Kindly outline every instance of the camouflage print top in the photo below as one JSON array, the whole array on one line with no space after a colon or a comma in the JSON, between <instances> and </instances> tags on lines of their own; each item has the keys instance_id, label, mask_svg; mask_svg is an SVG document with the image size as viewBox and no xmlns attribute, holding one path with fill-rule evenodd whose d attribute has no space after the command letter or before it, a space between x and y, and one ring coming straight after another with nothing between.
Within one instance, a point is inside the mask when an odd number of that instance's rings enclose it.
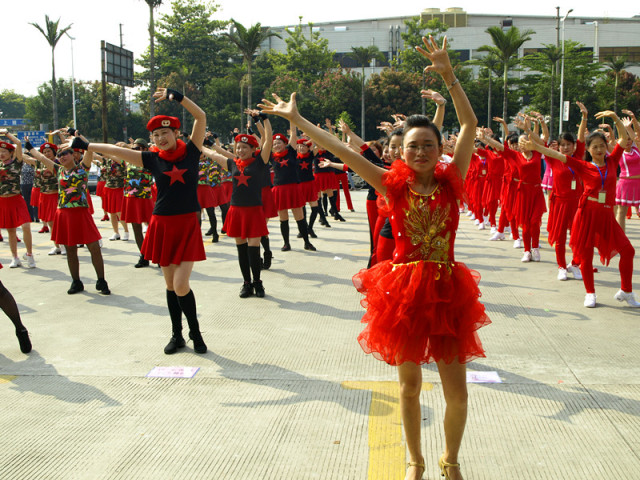
<instances>
[{"instance_id":1,"label":"camouflage print top","mask_svg":"<svg viewBox=\"0 0 640 480\"><path fill-rule=\"evenodd\" d=\"M105 161L104 159L100 161L99 174L98 181L106 182L107 177L108 173L109 167L106 160Z\"/></svg>"},{"instance_id":2,"label":"camouflage print top","mask_svg":"<svg viewBox=\"0 0 640 480\"><path fill-rule=\"evenodd\" d=\"M200 158L199 162L198 181L198 185L211 185L209 180L211 173L212 166L212 162L209 158L205 157L204 158Z\"/></svg>"},{"instance_id":3,"label":"camouflage print top","mask_svg":"<svg viewBox=\"0 0 640 480\"><path fill-rule=\"evenodd\" d=\"M124 187L124 197L132 197L146 199L151 197L151 186L153 178L152 174L149 170L142 167L138 167L134 165L128 164L127 167L127 174Z\"/></svg>"},{"instance_id":4,"label":"camouflage print top","mask_svg":"<svg viewBox=\"0 0 640 480\"><path fill-rule=\"evenodd\" d=\"M34 168L34 178L33 187L36 188L40 188L42 183L42 176L41 178L43 166L40 162L36 161L36 164Z\"/></svg>"},{"instance_id":5,"label":"camouflage print top","mask_svg":"<svg viewBox=\"0 0 640 480\"><path fill-rule=\"evenodd\" d=\"M87 197L88 171L82 163L70 170L59 168L59 191L58 208L65 208L88 207Z\"/></svg>"},{"instance_id":6,"label":"camouflage print top","mask_svg":"<svg viewBox=\"0 0 640 480\"><path fill-rule=\"evenodd\" d=\"M7 197L21 194L20 183L20 179L22 167L22 162L20 162L16 159L12 159L9 163L0 163L0 196Z\"/></svg>"},{"instance_id":7,"label":"camouflage print top","mask_svg":"<svg viewBox=\"0 0 640 480\"><path fill-rule=\"evenodd\" d=\"M123 162L119 163L113 160L109 160L109 168L107 177L105 187L115 189L124 187L124 182L126 174L126 166Z\"/></svg>"},{"instance_id":8,"label":"camouflage print top","mask_svg":"<svg viewBox=\"0 0 640 480\"><path fill-rule=\"evenodd\" d=\"M41 173L41 177L40 184L41 193L54 193L58 191L58 172L59 166L56 164L54 172L52 172L46 168L42 169Z\"/></svg>"},{"instance_id":9,"label":"camouflage print top","mask_svg":"<svg viewBox=\"0 0 640 480\"><path fill-rule=\"evenodd\" d=\"M217 186L221 184L221 180L222 170L220 166L216 163L212 163L212 167L210 171L209 180L209 184L213 187Z\"/></svg>"}]
</instances>

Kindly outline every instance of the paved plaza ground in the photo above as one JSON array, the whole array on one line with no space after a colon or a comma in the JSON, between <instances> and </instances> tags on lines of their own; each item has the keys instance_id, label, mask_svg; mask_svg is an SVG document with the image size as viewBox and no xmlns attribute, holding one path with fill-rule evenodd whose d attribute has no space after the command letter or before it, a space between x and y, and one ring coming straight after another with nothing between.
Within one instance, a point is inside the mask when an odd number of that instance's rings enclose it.
<instances>
[{"instance_id":1,"label":"paved plaza ground","mask_svg":"<svg viewBox=\"0 0 640 480\"><path fill-rule=\"evenodd\" d=\"M51 247L47 235L35 233L41 226L33 224L37 269L11 269L7 237L0 245L1 279L15 297L35 348L29 355L21 354L9 320L0 320L0 452L0 479L150 479L221 479L225 480L334 479L403 480L406 456L400 420L395 369L363 353L356 341L363 311L350 277L367 263L368 237L364 191L354 192L355 213L343 212L347 223L333 222L330 230L317 225L316 252L304 252L302 241L292 236L292 252L280 252L281 239L277 220L269 223L275 257L271 270L262 272L267 298L238 298L241 282L234 241L223 236L218 244L206 243L207 261L196 264L192 278L202 331L210 352L195 355L191 344L172 357L162 353L171 333L161 272L156 268L133 269L137 258L135 242L109 241L110 225L100 221L99 199L95 216L103 237L106 274L113 295L103 297L94 290L95 275L86 249L81 252L81 274L86 291L73 297L66 294L70 282L65 256L46 256ZM557 281L555 255L544 238L541 263L521 263L522 250L513 250L511 241L488 242L489 230L479 231L467 217L461 217L455 258L480 272L483 300L493 323L479 332L488 357L468 364L470 372L496 372L503 383L469 383L470 413L460 458L466 480L522 479L640 479L640 313L612 299L620 285L616 257L608 268L594 260L598 306L594 309L583 308L584 290L581 280ZM436 462L443 447L443 395L436 369L428 364L424 371L422 439L428 479L440 478ZM149 378L149 371L157 367L198 367L193 378ZM629 220L627 234L640 253L640 218Z\"/></svg>"}]
</instances>

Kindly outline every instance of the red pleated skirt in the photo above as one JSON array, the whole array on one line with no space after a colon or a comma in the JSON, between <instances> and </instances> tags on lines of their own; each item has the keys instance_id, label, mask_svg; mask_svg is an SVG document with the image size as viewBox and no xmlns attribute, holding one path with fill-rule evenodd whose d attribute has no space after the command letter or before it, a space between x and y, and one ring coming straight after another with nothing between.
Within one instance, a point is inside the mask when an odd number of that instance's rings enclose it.
<instances>
[{"instance_id":1,"label":"red pleated skirt","mask_svg":"<svg viewBox=\"0 0 640 480\"><path fill-rule=\"evenodd\" d=\"M620 177L616 185L616 205L631 206L640 206L640 178L630 179L632 178Z\"/></svg>"},{"instance_id":2,"label":"red pleated skirt","mask_svg":"<svg viewBox=\"0 0 640 480\"><path fill-rule=\"evenodd\" d=\"M318 200L318 195L319 191L316 183L313 179L312 181L303 182L299 183L302 195L305 203L313 202Z\"/></svg>"},{"instance_id":3,"label":"red pleated skirt","mask_svg":"<svg viewBox=\"0 0 640 480\"><path fill-rule=\"evenodd\" d=\"M337 190L339 185L337 177L333 172L329 171L330 172L322 172L314 173L315 179L316 184L319 191L333 190Z\"/></svg>"},{"instance_id":4,"label":"red pleated skirt","mask_svg":"<svg viewBox=\"0 0 640 480\"><path fill-rule=\"evenodd\" d=\"M30 206L37 207L39 206L40 195L41 193L40 187L33 187L31 191L30 204Z\"/></svg>"},{"instance_id":5,"label":"red pleated skirt","mask_svg":"<svg viewBox=\"0 0 640 480\"><path fill-rule=\"evenodd\" d=\"M96 195L102 198L104 194L104 190L106 182L107 181L98 181L96 187Z\"/></svg>"},{"instance_id":6,"label":"red pleated skirt","mask_svg":"<svg viewBox=\"0 0 640 480\"><path fill-rule=\"evenodd\" d=\"M92 201L91 195L88 192L86 198L87 198L87 202L90 215L93 215L94 213L94 207Z\"/></svg>"},{"instance_id":7,"label":"red pleated skirt","mask_svg":"<svg viewBox=\"0 0 640 480\"><path fill-rule=\"evenodd\" d=\"M216 198L213 191L213 187L206 185L198 185L197 190L197 195L199 204L201 208L208 208L216 206Z\"/></svg>"},{"instance_id":8,"label":"red pleated skirt","mask_svg":"<svg viewBox=\"0 0 640 480\"><path fill-rule=\"evenodd\" d=\"M617 255L619 251L630 243L628 238L614 217L613 210L610 206L587 200L581 200L584 204L577 209L573 222L571 231L570 246L576 259L580 262L582 258L590 258L593 254L593 247L597 248L602 264L608 265L611 259Z\"/></svg>"},{"instance_id":9,"label":"red pleated skirt","mask_svg":"<svg viewBox=\"0 0 640 480\"><path fill-rule=\"evenodd\" d=\"M547 210L543 192L540 185L521 183L517 188L517 192L515 196L515 202L514 211L519 228L525 225L541 225L542 216Z\"/></svg>"},{"instance_id":10,"label":"red pleated skirt","mask_svg":"<svg viewBox=\"0 0 640 480\"><path fill-rule=\"evenodd\" d=\"M223 200L224 200L221 204L229 203L231 200L232 193L233 189L233 185L232 181L227 181L229 182L224 182L222 183L223 193Z\"/></svg>"},{"instance_id":11,"label":"red pleated skirt","mask_svg":"<svg viewBox=\"0 0 640 480\"><path fill-rule=\"evenodd\" d=\"M57 208L55 216L51 236L52 241L57 244L67 245L88 244L95 242L102 238L87 207L76 207L74 208Z\"/></svg>"},{"instance_id":12,"label":"red pleated skirt","mask_svg":"<svg viewBox=\"0 0 640 480\"><path fill-rule=\"evenodd\" d=\"M547 225L548 237L548 243L553 246L557 243L559 238L566 238L566 232L570 230L578 207L578 202L579 198L563 198L556 196L552 192L549 204L549 212Z\"/></svg>"},{"instance_id":13,"label":"red pleated skirt","mask_svg":"<svg viewBox=\"0 0 640 480\"><path fill-rule=\"evenodd\" d=\"M21 194L8 197L0 197L0 228L16 228L32 221L25 201Z\"/></svg>"},{"instance_id":14,"label":"red pleated skirt","mask_svg":"<svg viewBox=\"0 0 640 480\"><path fill-rule=\"evenodd\" d=\"M213 207L217 207L225 203L224 189L223 189L222 185L217 185L213 187L211 187L212 191L212 194L214 198L214 203Z\"/></svg>"},{"instance_id":15,"label":"red pleated skirt","mask_svg":"<svg viewBox=\"0 0 640 480\"><path fill-rule=\"evenodd\" d=\"M57 209L58 205L58 193L57 192L53 193L40 193L40 201L38 207L38 217L42 220L48 222L53 221L56 214Z\"/></svg>"},{"instance_id":16,"label":"red pleated skirt","mask_svg":"<svg viewBox=\"0 0 640 480\"><path fill-rule=\"evenodd\" d=\"M121 221L134 224L149 223L153 212L154 206L153 200L150 198L139 198L130 196L124 198L121 216Z\"/></svg>"},{"instance_id":17,"label":"red pleated skirt","mask_svg":"<svg viewBox=\"0 0 640 480\"><path fill-rule=\"evenodd\" d=\"M272 188L275 204L278 211L286 210L294 208L300 208L304 206L305 202L302 196L300 186L297 184L290 184L275 186Z\"/></svg>"},{"instance_id":18,"label":"red pleated skirt","mask_svg":"<svg viewBox=\"0 0 640 480\"><path fill-rule=\"evenodd\" d=\"M480 279L478 272L470 270L463 263L455 262L448 264L424 261L395 265L386 259L367 270L362 270L352 278L357 291L367 296L360 302L367 311L361 321L367 325L358 337L358 341L365 352L391 365L398 365L408 361L418 364L441 361L465 363L486 356L476 330L491 323L485 312L485 307L479 300L481 295L477 285Z\"/></svg>"},{"instance_id":19,"label":"red pleated skirt","mask_svg":"<svg viewBox=\"0 0 640 480\"><path fill-rule=\"evenodd\" d=\"M103 204L103 209L108 213L117 213L122 212L122 207L124 196L124 188L112 188L104 187Z\"/></svg>"},{"instance_id":20,"label":"red pleated skirt","mask_svg":"<svg viewBox=\"0 0 640 480\"><path fill-rule=\"evenodd\" d=\"M488 176L485 182L484 189L482 195L482 203L487 206L499 200L501 193L502 181L502 177L496 177Z\"/></svg>"},{"instance_id":21,"label":"red pleated skirt","mask_svg":"<svg viewBox=\"0 0 640 480\"><path fill-rule=\"evenodd\" d=\"M141 248L141 252L145 259L164 267L174 264L178 265L183 262L191 262L207 260L203 243L201 230L198 221L198 217L196 212L186 214L165 216L157 215L152 215L148 230Z\"/></svg>"},{"instance_id":22,"label":"red pleated skirt","mask_svg":"<svg viewBox=\"0 0 640 480\"><path fill-rule=\"evenodd\" d=\"M278 212L275 203L273 194L272 187L268 186L264 186L261 191L262 197L262 206L265 218L273 218L278 217Z\"/></svg>"},{"instance_id":23,"label":"red pleated skirt","mask_svg":"<svg viewBox=\"0 0 640 480\"><path fill-rule=\"evenodd\" d=\"M255 238L265 236L269 234L266 222L266 218L262 206L258 206L244 207L231 205L226 216L223 228L228 236L232 238Z\"/></svg>"}]
</instances>

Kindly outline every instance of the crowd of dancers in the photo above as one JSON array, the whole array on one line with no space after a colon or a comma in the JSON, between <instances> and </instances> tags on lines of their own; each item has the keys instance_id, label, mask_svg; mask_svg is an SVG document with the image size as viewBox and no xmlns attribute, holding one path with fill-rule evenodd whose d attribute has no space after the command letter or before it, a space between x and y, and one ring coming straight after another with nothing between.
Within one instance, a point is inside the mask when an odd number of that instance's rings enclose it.
<instances>
[{"instance_id":1,"label":"crowd of dancers","mask_svg":"<svg viewBox=\"0 0 640 480\"><path fill-rule=\"evenodd\" d=\"M247 112L253 118L247 133L236 134L230 148L206 130L206 112L179 92L161 87L153 94L157 102L173 100L193 116L193 131L184 135L179 118L159 115L148 121L149 137L112 144L93 143L71 127L51 133L60 137L35 149L27 138L24 143L4 129L0 133L0 227L7 230L12 258L9 268L20 268L17 228L21 228L27 268L36 268L32 248L31 224L38 216L53 241L49 255L66 255L71 281L68 295L85 290L79 274L78 247L88 248L97 278L96 291L109 295L99 235L87 182L93 164L100 172L96 193L102 199L103 221L110 221L113 231L109 241L129 240L129 224L139 251L136 269L156 264L162 269L172 333L164 352L170 355L185 347L182 320L185 316L195 353L208 352L198 324L195 296L188 282L195 262L205 260L202 227L205 212L211 225L204 237L216 243L222 233L235 240L242 282L239 297L266 296L260 272L270 268L273 257L268 226L269 219L278 218L283 252L291 250L289 215L291 211L304 251L314 252L315 221L329 229L329 220L341 222L340 185L353 212L347 177L353 171L368 183L367 209L371 253L368 266L354 276L354 285L365 297L364 329L357 339L364 351L398 368L403 421L410 458L406 479L421 479L425 466L420 444L420 364L437 362L445 397L445 450L438 465L447 479L462 479L458 455L467 415L466 363L485 354L476 331L490 322L479 299L479 274L454 259L455 237L460 215L466 212L481 230L489 228L487 241L502 242L510 232L514 248L524 248L522 262L540 262L540 236L543 214L548 211L548 241L555 249L559 280L567 280L568 273L585 282L585 307L596 306L593 261L595 247L605 265L618 253L621 287L614 298L640 308L632 289L634 250L624 232L627 209L640 206L640 125L631 111L622 121L612 110L596 113L596 120L612 119L617 133L605 125L589 133L585 106L577 137L568 132L552 140L543 115L536 112L517 115L511 132L505 119L495 118L502 128L501 136L486 128L479 128L470 104L451 67L446 48L427 38L418 50L431 64L426 70L441 75L458 117L458 134L441 137L446 99L436 91L420 92L438 105L433 120L421 115L399 116L379 127L387 134L378 141L364 142L343 122L322 127L312 124L298 112L294 93L288 102L275 95ZM33 348L11 293L0 282L0 306L14 324L22 352L28 353ZM281 116L290 123L287 133L272 132L269 115ZM25 181L25 164L35 168L32 190ZM222 224L219 234L215 208L221 211ZM572 261L566 262L568 236Z\"/></svg>"}]
</instances>

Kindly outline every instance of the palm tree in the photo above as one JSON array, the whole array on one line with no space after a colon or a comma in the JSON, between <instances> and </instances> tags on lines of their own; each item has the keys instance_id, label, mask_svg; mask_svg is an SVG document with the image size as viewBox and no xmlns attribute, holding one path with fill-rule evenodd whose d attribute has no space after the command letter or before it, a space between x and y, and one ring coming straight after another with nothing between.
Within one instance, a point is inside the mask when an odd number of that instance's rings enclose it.
<instances>
[{"instance_id":1,"label":"palm tree","mask_svg":"<svg viewBox=\"0 0 640 480\"><path fill-rule=\"evenodd\" d=\"M550 119L549 126L549 131L553 132L554 108L554 102L553 102L555 86L555 80L557 73L558 62L562 59L562 48L556 45L546 44L544 49L539 52L542 58L550 64L551 68L550 104L550 111L549 115Z\"/></svg>"},{"instance_id":2,"label":"palm tree","mask_svg":"<svg viewBox=\"0 0 640 480\"><path fill-rule=\"evenodd\" d=\"M150 85L151 95L155 92L156 88L155 81L155 32L154 9L161 5L163 0L143 0L148 4L150 17L149 18L149 27L150 49ZM150 100L150 115L155 116L155 102L152 97Z\"/></svg>"},{"instance_id":3,"label":"palm tree","mask_svg":"<svg viewBox=\"0 0 640 480\"><path fill-rule=\"evenodd\" d=\"M487 127L491 127L492 117L492 83L493 73L499 71L496 69L501 68L501 62L499 58L491 52L489 54L481 58L468 61L467 63L473 65L478 65L487 69L488 75L488 93L487 124L486 122Z\"/></svg>"},{"instance_id":4,"label":"palm tree","mask_svg":"<svg viewBox=\"0 0 640 480\"><path fill-rule=\"evenodd\" d=\"M234 29L230 32L225 34L237 48L240 52L247 67L247 104L248 108L253 108L252 101L252 70L253 58L260 47L261 43L265 40L273 36L281 38L279 34L270 31L268 27L263 28L259 22L253 25L248 29L238 22L231 18Z\"/></svg>"},{"instance_id":5,"label":"palm tree","mask_svg":"<svg viewBox=\"0 0 640 480\"><path fill-rule=\"evenodd\" d=\"M51 47L52 59L52 89L53 123L53 128L58 129L57 92L56 78L55 71L55 64L54 51L57 44L61 37L71 28L72 24L62 29L59 29L60 18L56 21L51 21L47 15L45 15L45 29L35 23L29 23L41 32Z\"/></svg>"},{"instance_id":6,"label":"palm tree","mask_svg":"<svg viewBox=\"0 0 640 480\"><path fill-rule=\"evenodd\" d=\"M498 26L488 27L486 31L491 37L493 45L484 45L478 48L478 51L484 51L495 54L503 65L503 118L507 120L508 90L508 73L509 69L513 64L512 57L517 56L518 50L526 41L531 40L531 35L535 33L533 30L526 30L522 32L516 27L513 26L505 32Z\"/></svg>"},{"instance_id":7,"label":"palm tree","mask_svg":"<svg viewBox=\"0 0 640 480\"><path fill-rule=\"evenodd\" d=\"M614 105L613 109L617 114L617 99L618 87L621 74L625 69L635 64L626 60L628 60L627 56L617 56L615 57L607 57L605 62L604 62L607 67L613 72L615 81L614 82Z\"/></svg>"},{"instance_id":8,"label":"palm tree","mask_svg":"<svg viewBox=\"0 0 640 480\"><path fill-rule=\"evenodd\" d=\"M384 62L385 58L384 54L380 51L378 47L374 45L370 45L366 47L352 47L352 51L346 55L354 60L362 67L361 78L361 136L364 141L365 138L365 66L369 65L374 59Z\"/></svg>"}]
</instances>

